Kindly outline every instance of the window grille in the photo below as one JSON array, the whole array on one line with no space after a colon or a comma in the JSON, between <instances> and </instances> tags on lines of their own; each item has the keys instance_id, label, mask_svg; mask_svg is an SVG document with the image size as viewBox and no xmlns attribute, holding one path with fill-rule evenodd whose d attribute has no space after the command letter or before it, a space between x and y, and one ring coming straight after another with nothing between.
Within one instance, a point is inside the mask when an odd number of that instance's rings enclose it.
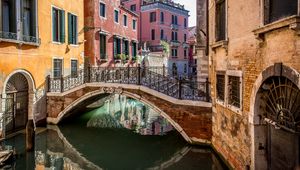
<instances>
[{"instance_id":1,"label":"window grille","mask_svg":"<svg viewBox=\"0 0 300 170\"><path fill-rule=\"evenodd\" d=\"M232 105L236 107L240 108L240 77L234 76L228 76L228 104Z\"/></svg>"}]
</instances>

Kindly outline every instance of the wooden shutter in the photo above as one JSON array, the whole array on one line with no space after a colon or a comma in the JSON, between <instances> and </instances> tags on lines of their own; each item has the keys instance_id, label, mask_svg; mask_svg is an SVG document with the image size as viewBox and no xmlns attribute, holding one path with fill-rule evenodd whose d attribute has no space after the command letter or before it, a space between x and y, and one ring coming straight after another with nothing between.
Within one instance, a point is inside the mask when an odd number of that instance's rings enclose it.
<instances>
[{"instance_id":1,"label":"wooden shutter","mask_svg":"<svg viewBox=\"0 0 300 170\"><path fill-rule=\"evenodd\" d=\"M68 14L68 43L71 44L72 44L72 16L69 12Z\"/></svg>"},{"instance_id":2,"label":"wooden shutter","mask_svg":"<svg viewBox=\"0 0 300 170\"><path fill-rule=\"evenodd\" d=\"M65 12L64 10L60 10L59 12L60 16L59 14L60 20L60 41L61 43L65 43Z\"/></svg>"}]
</instances>

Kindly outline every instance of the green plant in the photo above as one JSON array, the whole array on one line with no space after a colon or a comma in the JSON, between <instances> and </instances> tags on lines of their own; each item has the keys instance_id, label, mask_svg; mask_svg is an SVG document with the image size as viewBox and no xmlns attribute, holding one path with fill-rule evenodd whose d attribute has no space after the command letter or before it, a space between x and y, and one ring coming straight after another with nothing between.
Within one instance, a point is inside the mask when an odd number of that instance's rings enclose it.
<instances>
[{"instance_id":1,"label":"green plant","mask_svg":"<svg viewBox=\"0 0 300 170\"><path fill-rule=\"evenodd\" d=\"M165 53L169 53L170 49L170 48L169 44L165 41L161 40L160 43L161 46L162 44L163 52Z\"/></svg>"}]
</instances>

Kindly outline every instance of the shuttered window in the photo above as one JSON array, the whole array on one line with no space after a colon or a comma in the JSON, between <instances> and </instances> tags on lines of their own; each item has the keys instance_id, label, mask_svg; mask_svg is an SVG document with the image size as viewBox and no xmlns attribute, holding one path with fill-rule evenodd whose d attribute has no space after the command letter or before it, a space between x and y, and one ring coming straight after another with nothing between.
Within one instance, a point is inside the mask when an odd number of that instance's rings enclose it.
<instances>
[{"instance_id":1,"label":"shuttered window","mask_svg":"<svg viewBox=\"0 0 300 170\"><path fill-rule=\"evenodd\" d=\"M132 24L133 30L136 30L136 22L137 22L134 18Z\"/></svg>"},{"instance_id":2,"label":"shuttered window","mask_svg":"<svg viewBox=\"0 0 300 170\"><path fill-rule=\"evenodd\" d=\"M225 36L226 20L226 10L225 6L226 8L225 0L217 0L216 7L216 41L217 41L225 40Z\"/></svg>"},{"instance_id":3,"label":"shuttered window","mask_svg":"<svg viewBox=\"0 0 300 170\"><path fill-rule=\"evenodd\" d=\"M137 46L135 42L132 42L132 57L136 57L137 55Z\"/></svg>"},{"instance_id":4,"label":"shuttered window","mask_svg":"<svg viewBox=\"0 0 300 170\"><path fill-rule=\"evenodd\" d=\"M52 38L54 42L59 42L64 43L65 41L65 14L64 10L61 10L56 8L52 8Z\"/></svg>"},{"instance_id":5,"label":"shuttered window","mask_svg":"<svg viewBox=\"0 0 300 170\"><path fill-rule=\"evenodd\" d=\"M123 25L126 26L127 26L127 15L123 15Z\"/></svg>"},{"instance_id":6,"label":"shuttered window","mask_svg":"<svg viewBox=\"0 0 300 170\"><path fill-rule=\"evenodd\" d=\"M100 34L100 59L107 59L106 48L106 35Z\"/></svg>"},{"instance_id":7,"label":"shuttered window","mask_svg":"<svg viewBox=\"0 0 300 170\"><path fill-rule=\"evenodd\" d=\"M155 29L152 29L151 32L151 40L155 40Z\"/></svg>"},{"instance_id":8,"label":"shuttered window","mask_svg":"<svg viewBox=\"0 0 300 170\"><path fill-rule=\"evenodd\" d=\"M225 94L225 74L217 74L216 79L216 87L217 99L218 99L222 101L224 101L225 97L224 98Z\"/></svg>"},{"instance_id":9,"label":"shuttered window","mask_svg":"<svg viewBox=\"0 0 300 170\"><path fill-rule=\"evenodd\" d=\"M118 10L114 10L114 21L117 23L119 23L119 11Z\"/></svg>"},{"instance_id":10,"label":"shuttered window","mask_svg":"<svg viewBox=\"0 0 300 170\"><path fill-rule=\"evenodd\" d=\"M74 15L70 13L68 13L68 43L70 44L74 44L74 45L78 43L77 25L77 16Z\"/></svg>"},{"instance_id":11,"label":"shuttered window","mask_svg":"<svg viewBox=\"0 0 300 170\"><path fill-rule=\"evenodd\" d=\"M78 69L78 61L76 60L71 60L71 77L77 77Z\"/></svg>"},{"instance_id":12,"label":"shuttered window","mask_svg":"<svg viewBox=\"0 0 300 170\"><path fill-rule=\"evenodd\" d=\"M62 76L62 61L64 60L60 59L54 59L53 62L53 76L54 78L58 78Z\"/></svg>"},{"instance_id":13,"label":"shuttered window","mask_svg":"<svg viewBox=\"0 0 300 170\"><path fill-rule=\"evenodd\" d=\"M240 108L240 101L241 103L240 98L240 77L234 76L228 76L228 104L232 105L236 107Z\"/></svg>"}]
</instances>

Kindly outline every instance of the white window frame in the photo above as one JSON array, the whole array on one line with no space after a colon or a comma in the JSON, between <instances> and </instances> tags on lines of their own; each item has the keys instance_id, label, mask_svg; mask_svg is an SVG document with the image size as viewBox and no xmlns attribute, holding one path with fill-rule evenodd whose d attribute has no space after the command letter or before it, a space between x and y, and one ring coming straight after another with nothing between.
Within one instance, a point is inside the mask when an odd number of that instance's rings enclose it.
<instances>
[{"instance_id":1,"label":"white window frame","mask_svg":"<svg viewBox=\"0 0 300 170\"><path fill-rule=\"evenodd\" d=\"M72 77L72 61L77 61L77 71L76 69L77 73L79 69L79 63L77 58L70 58L70 74L72 78L76 78L78 75L76 77Z\"/></svg>"},{"instance_id":2,"label":"white window frame","mask_svg":"<svg viewBox=\"0 0 300 170\"><path fill-rule=\"evenodd\" d=\"M53 44L64 44L60 42L58 42L53 40L53 24L52 26L53 22L53 8L57 9L58 10L63 10L63 9L54 5L51 5L50 11L51 15L51 40ZM59 34L60 36L60 31Z\"/></svg>"},{"instance_id":3,"label":"white window frame","mask_svg":"<svg viewBox=\"0 0 300 170\"><path fill-rule=\"evenodd\" d=\"M52 70L51 74L53 78L54 76L54 61L55 59L59 59L62 60L62 68L61 73L63 77L64 75L64 58L62 57L55 56L57 57L52 57Z\"/></svg>"},{"instance_id":4,"label":"white window frame","mask_svg":"<svg viewBox=\"0 0 300 170\"><path fill-rule=\"evenodd\" d=\"M132 19L132 27L133 31L136 31L137 29L137 20L136 19ZM133 26L134 20L135 22L135 29Z\"/></svg>"},{"instance_id":5,"label":"white window frame","mask_svg":"<svg viewBox=\"0 0 300 170\"><path fill-rule=\"evenodd\" d=\"M123 20L123 26L127 28L128 28L128 23L129 25L128 19L128 15L127 14L123 14L123 18L122 16ZM126 26L124 20L124 19L126 15Z\"/></svg>"},{"instance_id":6,"label":"white window frame","mask_svg":"<svg viewBox=\"0 0 300 170\"><path fill-rule=\"evenodd\" d=\"M114 8L113 14L114 12L113 17L113 19L115 24L120 24L120 10L116 8ZM115 11L119 12L118 13L118 22L115 21Z\"/></svg>"},{"instance_id":7,"label":"white window frame","mask_svg":"<svg viewBox=\"0 0 300 170\"><path fill-rule=\"evenodd\" d=\"M105 2L100 0L99 2L99 17L102 19L107 19L107 16L106 18L107 14L106 3ZM101 3L105 5L105 14L104 15L106 16L103 16L105 17L101 16L101 11L100 10L101 10L100 6L101 8Z\"/></svg>"},{"instance_id":8,"label":"white window frame","mask_svg":"<svg viewBox=\"0 0 300 170\"><path fill-rule=\"evenodd\" d=\"M226 70L225 72L222 70L218 70L215 75L216 77L218 74L218 72L223 72L223 74L225 77L225 86L224 91L225 89L224 96L224 101L218 99L217 97L217 93L215 92L216 95L215 96L216 103L225 107L231 110L236 113L241 114L242 114L243 106L243 72L240 70ZM239 77L240 81L240 106L239 108L230 104L229 103L229 88L228 90L229 84L228 86L229 80L229 76L232 76ZM216 84L217 82L217 78L215 82Z\"/></svg>"}]
</instances>

